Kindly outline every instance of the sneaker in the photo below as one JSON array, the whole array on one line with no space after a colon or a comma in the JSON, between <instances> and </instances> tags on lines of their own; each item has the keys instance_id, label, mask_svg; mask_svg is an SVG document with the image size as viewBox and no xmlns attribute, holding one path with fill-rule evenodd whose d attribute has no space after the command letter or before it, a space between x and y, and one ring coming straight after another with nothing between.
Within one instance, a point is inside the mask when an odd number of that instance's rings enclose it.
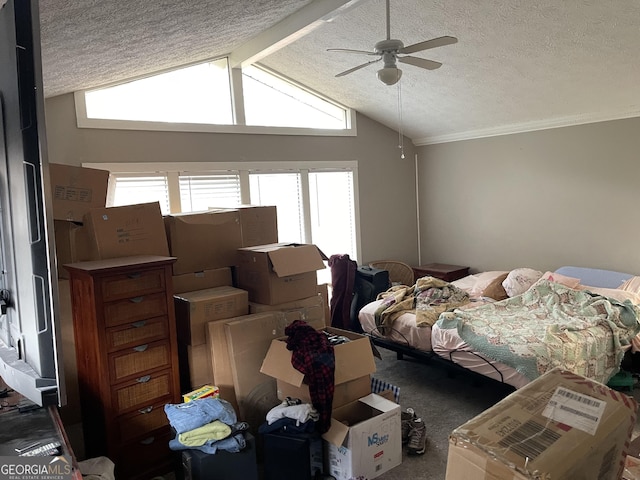
<instances>
[{"instance_id":1,"label":"sneaker","mask_svg":"<svg viewBox=\"0 0 640 480\"><path fill-rule=\"evenodd\" d=\"M411 429L409 435L408 450L408 454L413 455L420 455L424 454L426 447L426 426L421 418L416 418L411 424Z\"/></svg>"},{"instance_id":2,"label":"sneaker","mask_svg":"<svg viewBox=\"0 0 640 480\"><path fill-rule=\"evenodd\" d=\"M403 445L408 443L412 424L417 417L413 409L409 407L404 411L401 412L401 437Z\"/></svg>"}]
</instances>

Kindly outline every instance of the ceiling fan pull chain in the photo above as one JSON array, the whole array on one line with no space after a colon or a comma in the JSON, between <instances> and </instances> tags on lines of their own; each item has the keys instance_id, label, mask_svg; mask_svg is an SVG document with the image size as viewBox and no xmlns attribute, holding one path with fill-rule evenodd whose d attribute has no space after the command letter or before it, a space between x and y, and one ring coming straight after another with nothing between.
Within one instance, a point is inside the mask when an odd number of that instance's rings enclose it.
<instances>
[{"instance_id":1,"label":"ceiling fan pull chain","mask_svg":"<svg viewBox=\"0 0 640 480\"><path fill-rule=\"evenodd\" d=\"M402 106L401 83L400 79L397 84L398 94L398 113L399 127L398 125L399 142L398 147L401 151L400 159L405 159L404 148L404 138L403 129Z\"/></svg>"}]
</instances>

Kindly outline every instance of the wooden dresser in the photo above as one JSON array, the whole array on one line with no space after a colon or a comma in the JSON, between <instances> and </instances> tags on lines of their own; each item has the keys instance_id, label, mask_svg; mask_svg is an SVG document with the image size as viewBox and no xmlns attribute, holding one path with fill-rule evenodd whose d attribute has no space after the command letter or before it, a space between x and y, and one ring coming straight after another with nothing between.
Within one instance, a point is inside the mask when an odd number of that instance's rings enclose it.
<instances>
[{"instance_id":1,"label":"wooden dresser","mask_svg":"<svg viewBox=\"0 0 640 480\"><path fill-rule=\"evenodd\" d=\"M173 257L137 256L64 265L70 274L70 286L86 457L106 456L115 462L117 479L145 479L171 470L173 457L168 447L171 434L163 406L167 403L180 403L177 345L172 283L172 269Z\"/></svg>"},{"instance_id":2,"label":"wooden dresser","mask_svg":"<svg viewBox=\"0 0 640 480\"><path fill-rule=\"evenodd\" d=\"M449 282L459 279L469 274L469 266L463 266L435 263L425 265L417 266L412 267L414 272L414 276L415 280L425 276L431 276Z\"/></svg>"}]
</instances>

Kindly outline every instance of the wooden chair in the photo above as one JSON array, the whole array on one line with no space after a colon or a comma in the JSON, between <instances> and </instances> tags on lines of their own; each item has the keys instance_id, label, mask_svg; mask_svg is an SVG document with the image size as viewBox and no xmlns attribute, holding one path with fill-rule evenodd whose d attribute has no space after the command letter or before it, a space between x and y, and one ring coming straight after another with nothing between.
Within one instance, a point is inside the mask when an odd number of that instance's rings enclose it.
<instances>
[{"instance_id":1,"label":"wooden chair","mask_svg":"<svg viewBox=\"0 0 640 480\"><path fill-rule=\"evenodd\" d=\"M389 279L392 285L399 284L410 286L414 285L414 273L412 267L403 262L391 260L378 260L380 261L369 262L370 267L389 271Z\"/></svg>"}]
</instances>

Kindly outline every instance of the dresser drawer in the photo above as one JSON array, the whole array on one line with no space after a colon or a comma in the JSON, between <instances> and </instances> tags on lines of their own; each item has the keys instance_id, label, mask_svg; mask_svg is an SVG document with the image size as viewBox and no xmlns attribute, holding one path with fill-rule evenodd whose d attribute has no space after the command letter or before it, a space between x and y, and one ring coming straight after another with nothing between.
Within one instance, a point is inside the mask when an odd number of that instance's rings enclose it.
<instances>
[{"instance_id":1,"label":"dresser drawer","mask_svg":"<svg viewBox=\"0 0 640 480\"><path fill-rule=\"evenodd\" d=\"M149 344L144 344L114 353L109 355L110 373L111 384L120 383L130 377L134 376L138 377L146 372L159 369L170 365L171 351L168 341L162 341Z\"/></svg>"},{"instance_id":2,"label":"dresser drawer","mask_svg":"<svg viewBox=\"0 0 640 480\"><path fill-rule=\"evenodd\" d=\"M168 329L168 318L166 317L158 317L146 320L142 320L124 325L107 329L105 335L107 350L109 352L137 346L138 345L168 338L169 334Z\"/></svg>"},{"instance_id":3,"label":"dresser drawer","mask_svg":"<svg viewBox=\"0 0 640 480\"><path fill-rule=\"evenodd\" d=\"M163 269L155 269L151 270L143 270L139 272L134 272L106 277L101 280L100 287L102 291L102 300L106 302L134 296L139 296L164 291L165 289L165 273Z\"/></svg>"},{"instance_id":4,"label":"dresser drawer","mask_svg":"<svg viewBox=\"0 0 640 480\"><path fill-rule=\"evenodd\" d=\"M105 326L109 327L151 318L154 317L166 315L168 310L167 299L165 292L157 294L138 296L104 304Z\"/></svg>"},{"instance_id":5,"label":"dresser drawer","mask_svg":"<svg viewBox=\"0 0 640 480\"><path fill-rule=\"evenodd\" d=\"M150 473L159 468L162 471L171 471L170 467L171 463L175 457L175 452L170 450L168 444L172 437L170 428L167 426L149 433L146 437L127 444L123 444L117 453L115 461L116 465L116 478L144 478L148 479L155 475Z\"/></svg>"},{"instance_id":6,"label":"dresser drawer","mask_svg":"<svg viewBox=\"0 0 640 480\"><path fill-rule=\"evenodd\" d=\"M118 443L120 444L129 442L137 438L142 439L147 438L152 431L168 426L169 422L164 411L164 403L161 403L141 408L129 414L118 417Z\"/></svg>"},{"instance_id":7,"label":"dresser drawer","mask_svg":"<svg viewBox=\"0 0 640 480\"><path fill-rule=\"evenodd\" d=\"M150 404L157 403L164 400L172 400L174 392L172 391L171 370L166 370L155 373L141 376L126 383L113 391L113 404L116 416L136 409L144 408Z\"/></svg>"}]
</instances>

